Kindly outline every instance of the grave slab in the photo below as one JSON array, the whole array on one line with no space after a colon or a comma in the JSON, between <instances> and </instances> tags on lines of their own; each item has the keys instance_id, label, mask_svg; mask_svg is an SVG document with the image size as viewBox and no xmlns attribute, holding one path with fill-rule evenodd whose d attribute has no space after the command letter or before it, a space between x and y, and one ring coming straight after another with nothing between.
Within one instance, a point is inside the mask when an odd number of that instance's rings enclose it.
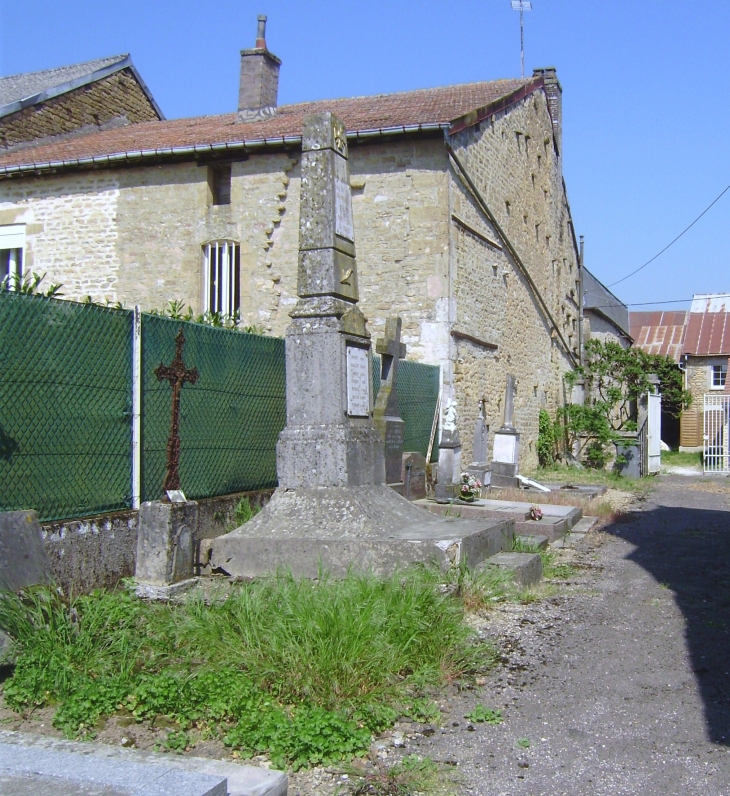
<instances>
[{"instance_id":1,"label":"grave slab","mask_svg":"<svg viewBox=\"0 0 730 796\"><path fill-rule=\"evenodd\" d=\"M515 540L528 546L535 551L543 550L547 550L550 542L549 538L545 536L520 535L516 535Z\"/></svg>"},{"instance_id":2,"label":"grave slab","mask_svg":"<svg viewBox=\"0 0 730 796\"><path fill-rule=\"evenodd\" d=\"M0 792L12 796L46 793L56 796L286 796L288 781L285 773L216 760L150 753L110 746L64 741L23 733L0 731Z\"/></svg>"},{"instance_id":3,"label":"grave slab","mask_svg":"<svg viewBox=\"0 0 730 796\"><path fill-rule=\"evenodd\" d=\"M529 520L515 523L515 532L521 535L536 537L534 536L546 537L552 542L564 536L568 531L567 521L563 518L559 517L554 517L544 516L539 520Z\"/></svg>"}]
</instances>

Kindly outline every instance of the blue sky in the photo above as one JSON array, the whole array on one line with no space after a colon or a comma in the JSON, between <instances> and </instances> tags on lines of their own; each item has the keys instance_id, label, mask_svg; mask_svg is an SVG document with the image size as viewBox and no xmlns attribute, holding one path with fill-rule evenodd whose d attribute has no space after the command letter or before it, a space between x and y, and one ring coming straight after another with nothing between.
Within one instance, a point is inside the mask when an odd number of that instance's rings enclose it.
<instances>
[{"instance_id":1,"label":"blue sky","mask_svg":"<svg viewBox=\"0 0 730 796\"><path fill-rule=\"evenodd\" d=\"M168 118L229 112L236 108L239 50L254 44L257 13L268 14L267 45L283 60L279 103L403 90L519 75L519 14L511 10L509 0L369 0L298 0L217 0L213 2L156 0L64 0L1 0L0 5L0 73L5 75L48 68L128 51ZM730 31L730 3L705 4L690 0L533 0L533 11L526 14L526 73L539 66L556 66L564 91L564 169L576 230L586 238L586 264L606 285L616 281L656 254L700 214L730 182L730 109L723 77ZM702 292L730 292L729 191L680 241L639 274L614 287L625 302L668 302Z\"/></svg>"}]
</instances>

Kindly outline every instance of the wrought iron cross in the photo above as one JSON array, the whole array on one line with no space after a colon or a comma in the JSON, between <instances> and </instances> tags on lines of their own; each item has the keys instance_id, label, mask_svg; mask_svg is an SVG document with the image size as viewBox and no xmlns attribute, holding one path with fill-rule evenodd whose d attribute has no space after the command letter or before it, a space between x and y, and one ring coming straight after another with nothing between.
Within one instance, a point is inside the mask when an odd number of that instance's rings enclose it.
<instances>
[{"instance_id":1,"label":"wrought iron cross","mask_svg":"<svg viewBox=\"0 0 730 796\"><path fill-rule=\"evenodd\" d=\"M386 319L385 336L376 341L376 352L381 355L381 390L386 387L388 396L385 411L385 415L399 417L399 409L396 389L399 363L399 359L406 359L406 345L400 341L402 322L400 317Z\"/></svg>"},{"instance_id":2,"label":"wrought iron cross","mask_svg":"<svg viewBox=\"0 0 730 796\"><path fill-rule=\"evenodd\" d=\"M179 426L181 390L184 383L188 382L194 384L200 376L196 368L186 369L183 359L183 350L185 339L182 326L175 339L176 345L175 356L168 367L161 362L154 372L159 381L168 380L172 388L172 403L170 432L167 445L167 459L166 474L163 486L163 494L169 490L176 490L180 488L179 468L180 450L180 441Z\"/></svg>"}]
</instances>

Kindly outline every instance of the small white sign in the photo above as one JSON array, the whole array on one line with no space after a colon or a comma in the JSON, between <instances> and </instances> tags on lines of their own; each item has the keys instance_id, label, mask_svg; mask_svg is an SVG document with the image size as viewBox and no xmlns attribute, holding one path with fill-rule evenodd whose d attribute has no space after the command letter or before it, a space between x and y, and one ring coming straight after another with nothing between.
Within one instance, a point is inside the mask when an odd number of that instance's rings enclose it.
<instances>
[{"instance_id":1,"label":"small white sign","mask_svg":"<svg viewBox=\"0 0 730 796\"><path fill-rule=\"evenodd\" d=\"M172 503L186 503L187 501L185 496L182 490L167 490L166 495L167 493L168 500Z\"/></svg>"},{"instance_id":2,"label":"small white sign","mask_svg":"<svg viewBox=\"0 0 730 796\"><path fill-rule=\"evenodd\" d=\"M335 155L335 233L348 240L354 242L354 230L351 193L348 176L347 161L339 155Z\"/></svg>"},{"instance_id":3,"label":"small white sign","mask_svg":"<svg viewBox=\"0 0 730 796\"><path fill-rule=\"evenodd\" d=\"M494 438L494 447L493 460L496 462L511 464L517 464L518 451L517 448L517 439L516 435L508 434L502 434L496 432Z\"/></svg>"},{"instance_id":4,"label":"small white sign","mask_svg":"<svg viewBox=\"0 0 730 796\"><path fill-rule=\"evenodd\" d=\"M352 345L346 345L347 367L347 415L355 417L368 417L370 413L370 374L368 349Z\"/></svg>"}]
</instances>

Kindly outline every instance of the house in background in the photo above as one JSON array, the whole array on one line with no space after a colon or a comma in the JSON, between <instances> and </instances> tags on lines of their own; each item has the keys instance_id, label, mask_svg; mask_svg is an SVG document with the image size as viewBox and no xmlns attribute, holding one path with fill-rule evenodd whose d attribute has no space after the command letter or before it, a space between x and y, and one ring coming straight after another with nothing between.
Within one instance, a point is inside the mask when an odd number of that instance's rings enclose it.
<instances>
[{"instance_id":1,"label":"house in background","mask_svg":"<svg viewBox=\"0 0 730 796\"><path fill-rule=\"evenodd\" d=\"M630 331L629 324L629 312L627 306L622 302L592 274L586 268L582 268L582 307L584 322L584 339L598 338L605 342L609 340L620 343L625 349L631 345L633 336Z\"/></svg>"},{"instance_id":2,"label":"house in background","mask_svg":"<svg viewBox=\"0 0 730 796\"><path fill-rule=\"evenodd\" d=\"M662 438L671 447L686 451L703 451L704 431L704 395L730 393L730 383L727 378L730 355L730 293L695 294L689 312L679 311L631 312L631 331L637 345L649 353L666 355L672 358L684 372L685 388L691 392L694 402L682 415L678 425L676 420L666 419L668 434L665 437L665 417L662 418Z\"/></svg>"},{"instance_id":3,"label":"house in background","mask_svg":"<svg viewBox=\"0 0 730 796\"><path fill-rule=\"evenodd\" d=\"M349 147L360 302L374 339L383 333L387 317L400 314L409 358L442 367L442 409L455 404L465 463L470 461L472 434L481 399L486 400L489 425L502 425L505 375L516 375L515 419L523 435L522 466L535 466L538 413L543 406L553 414L563 398L563 374L580 361L579 259L562 172L562 91L554 68L536 70L531 78L499 80L374 96L277 106L280 60L267 49L263 27L253 48L242 51L238 110L227 115L170 120L141 120L107 129L92 129L0 154L0 235L24 252L26 270L47 273L48 282L63 282L65 298L138 304L144 309L163 308L170 299L180 299L198 312L240 313L242 321L282 336L297 298L301 132L306 114L331 110L345 122ZM602 318L623 334L622 321L605 312Z\"/></svg>"},{"instance_id":4,"label":"house in background","mask_svg":"<svg viewBox=\"0 0 730 796\"><path fill-rule=\"evenodd\" d=\"M727 378L730 355L730 293L695 295L686 321L684 341L682 347L682 362L686 375L686 387L693 395L693 405L682 414L680 450L702 450L704 431L703 404L704 394L730 393L730 383Z\"/></svg>"},{"instance_id":5,"label":"house in background","mask_svg":"<svg viewBox=\"0 0 730 796\"><path fill-rule=\"evenodd\" d=\"M630 313L630 331L635 345L649 354L668 356L679 366L682 361L682 347L684 339L686 311L643 311ZM663 406L661 420L661 429L662 441L675 451L680 446L680 419L669 414Z\"/></svg>"}]
</instances>

